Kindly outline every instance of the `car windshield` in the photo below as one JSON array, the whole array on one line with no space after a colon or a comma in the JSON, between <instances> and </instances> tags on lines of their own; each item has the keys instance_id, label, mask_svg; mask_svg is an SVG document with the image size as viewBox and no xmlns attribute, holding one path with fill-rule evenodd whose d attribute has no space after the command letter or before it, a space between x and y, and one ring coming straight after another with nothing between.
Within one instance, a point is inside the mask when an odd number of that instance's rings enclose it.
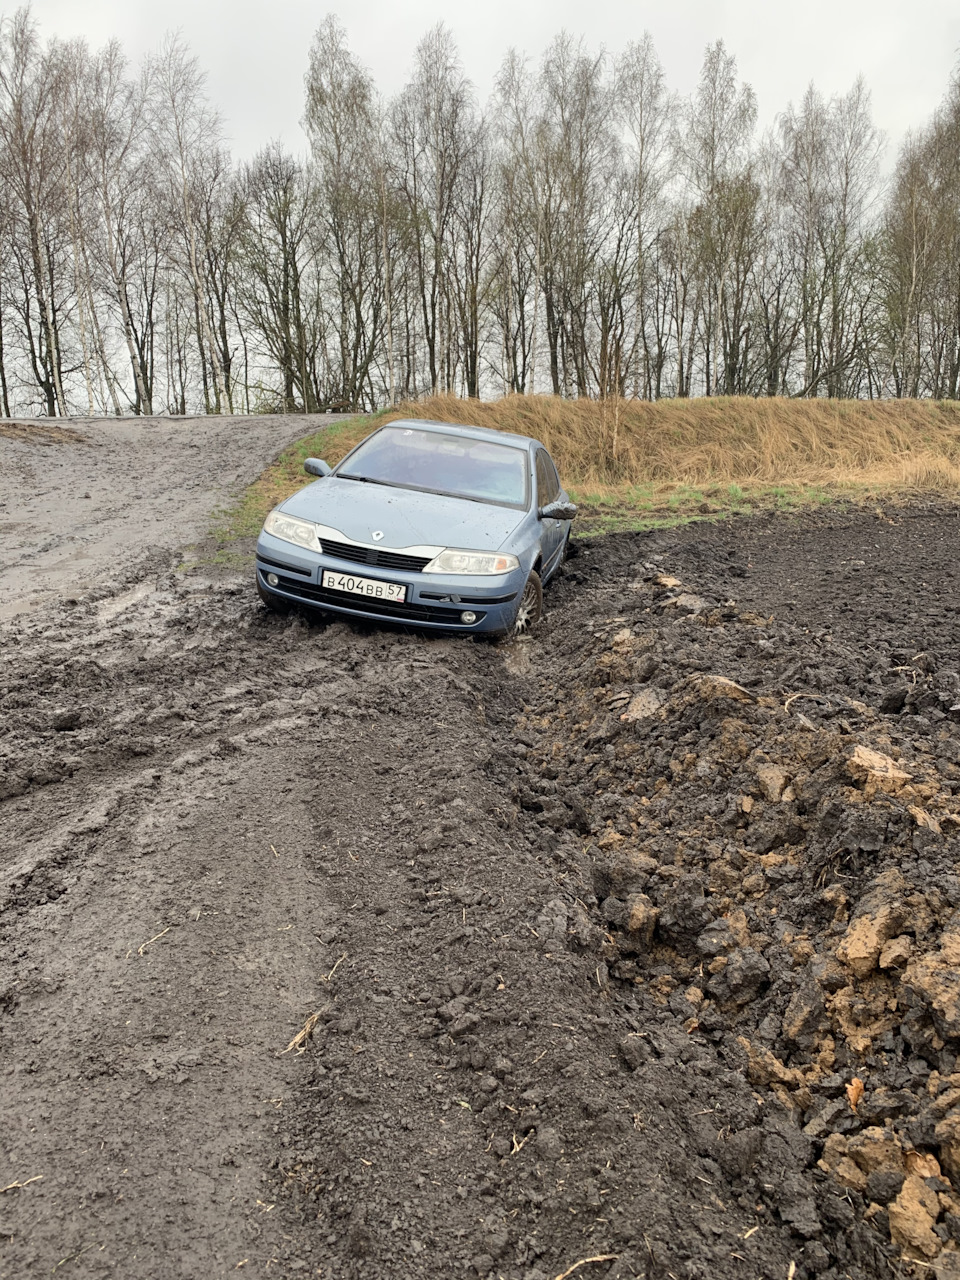
<instances>
[{"instance_id":1,"label":"car windshield","mask_svg":"<svg viewBox=\"0 0 960 1280\"><path fill-rule=\"evenodd\" d=\"M336 471L337 477L418 490L504 506L525 508L527 504L527 451L521 448L441 432L417 429L400 424L382 429L353 452Z\"/></svg>"}]
</instances>

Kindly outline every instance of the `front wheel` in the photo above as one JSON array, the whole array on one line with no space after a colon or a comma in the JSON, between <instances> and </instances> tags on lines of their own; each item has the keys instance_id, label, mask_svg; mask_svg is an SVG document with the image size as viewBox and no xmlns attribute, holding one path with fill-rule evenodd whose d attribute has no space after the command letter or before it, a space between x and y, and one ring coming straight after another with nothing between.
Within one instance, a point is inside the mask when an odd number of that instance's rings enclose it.
<instances>
[{"instance_id":1,"label":"front wheel","mask_svg":"<svg viewBox=\"0 0 960 1280\"><path fill-rule=\"evenodd\" d=\"M529 634L540 621L543 614L543 590L541 580L536 571L531 571L524 588L514 623L513 634L517 636Z\"/></svg>"}]
</instances>

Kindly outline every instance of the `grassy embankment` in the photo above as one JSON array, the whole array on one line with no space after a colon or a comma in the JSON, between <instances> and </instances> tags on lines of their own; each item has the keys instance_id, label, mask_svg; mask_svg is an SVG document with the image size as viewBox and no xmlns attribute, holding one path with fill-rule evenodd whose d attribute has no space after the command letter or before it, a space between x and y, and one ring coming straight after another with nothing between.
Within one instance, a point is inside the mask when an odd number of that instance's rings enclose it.
<instances>
[{"instance_id":1,"label":"grassy embankment","mask_svg":"<svg viewBox=\"0 0 960 1280\"><path fill-rule=\"evenodd\" d=\"M652 527L772 509L788 510L834 502L888 501L921 493L960 496L960 403L919 401L825 401L737 398L673 400L659 402L566 400L545 396L512 396L492 403L438 397L338 423L290 447L221 521L220 536L224 542L257 533L267 510L310 480L301 469L306 456L319 456L334 464L375 426L404 417L469 423L534 436L544 442L556 461L563 481L582 509L575 528L579 534Z\"/></svg>"}]
</instances>

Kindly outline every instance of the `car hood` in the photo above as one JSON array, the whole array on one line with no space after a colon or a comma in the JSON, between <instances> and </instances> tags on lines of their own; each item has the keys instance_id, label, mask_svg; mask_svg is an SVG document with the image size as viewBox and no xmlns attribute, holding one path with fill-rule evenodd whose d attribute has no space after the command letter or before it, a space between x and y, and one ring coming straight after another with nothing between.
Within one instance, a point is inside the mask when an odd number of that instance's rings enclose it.
<instances>
[{"instance_id":1,"label":"car hood","mask_svg":"<svg viewBox=\"0 0 960 1280\"><path fill-rule=\"evenodd\" d=\"M450 547L497 551L527 515L515 509L411 490L327 477L307 486L282 504L283 512L333 528L353 541L390 548L404 548L413 546ZM383 534L382 540L372 538L375 530Z\"/></svg>"}]
</instances>

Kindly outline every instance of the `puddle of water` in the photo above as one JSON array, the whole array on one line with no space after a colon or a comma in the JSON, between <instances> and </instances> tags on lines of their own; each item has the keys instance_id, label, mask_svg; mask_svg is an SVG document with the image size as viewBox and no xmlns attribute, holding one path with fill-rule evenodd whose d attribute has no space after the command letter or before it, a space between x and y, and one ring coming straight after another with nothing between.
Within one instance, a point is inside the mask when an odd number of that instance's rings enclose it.
<instances>
[{"instance_id":1,"label":"puddle of water","mask_svg":"<svg viewBox=\"0 0 960 1280\"><path fill-rule=\"evenodd\" d=\"M505 665L512 674L519 675L529 674L533 668L528 644L522 638L502 644L502 651Z\"/></svg>"},{"instance_id":2,"label":"puddle of water","mask_svg":"<svg viewBox=\"0 0 960 1280\"><path fill-rule=\"evenodd\" d=\"M52 598L54 593L46 593L42 595L16 599L0 605L0 621L5 621L25 613L33 612Z\"/></svg>"},{"instance_id":3,"label":"puddle of water","mask_svg":"<svg viewBox=\"0 0 960 1280\"><path fill-rule=\"evenodd\" d=\"M79 549L63 557L54 564L46 566L37 566L32 570L37 573L52 573L59 572L65 565L75 565L82 561L90 562L95 558L86 551Z\"/></svg>"}]
</instances>

